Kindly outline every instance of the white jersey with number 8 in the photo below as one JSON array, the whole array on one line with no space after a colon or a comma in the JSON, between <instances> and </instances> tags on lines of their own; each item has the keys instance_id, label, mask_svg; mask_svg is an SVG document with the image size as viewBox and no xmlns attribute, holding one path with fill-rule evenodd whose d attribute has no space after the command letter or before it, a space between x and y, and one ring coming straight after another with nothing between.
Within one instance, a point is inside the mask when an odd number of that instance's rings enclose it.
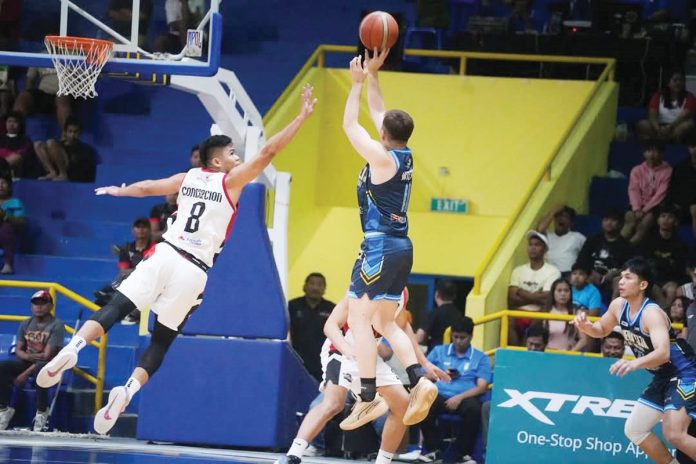
<instances>
[{"instance_id":1,"label":"white jersey with number 8","mask_svg":"<svg viewBox=\"0 0 696 464\"><path fill-rule=\"evenodd\" d=\"M188 171L180 188L177 201L178 207L175 220L163 235L163 239L199 259L209 266L212 266L216 255L221 251L225 241L231 230L236 216L236 206L231 203L224 181L226 174L222 172L217 172L202 168L195 168Z\"/></svg>"}]
</instances>

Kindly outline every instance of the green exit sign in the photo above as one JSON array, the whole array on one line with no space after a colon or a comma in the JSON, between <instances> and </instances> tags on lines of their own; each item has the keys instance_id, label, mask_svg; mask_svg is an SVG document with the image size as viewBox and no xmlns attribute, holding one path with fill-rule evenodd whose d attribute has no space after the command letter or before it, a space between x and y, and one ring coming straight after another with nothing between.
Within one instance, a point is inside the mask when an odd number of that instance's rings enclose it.
<instances>
[{"instance_id":1,"label":"green exit sign","mask_svg":"<svg viewBox=\"0 0 696 464\"><path fill-rule=\"evenodd\" d=\"M430 210L434 212L444 212L466 214L468 213L468 204L467 200L459 199L436 198L432 198Z\"/></svg>"}]
</instances>

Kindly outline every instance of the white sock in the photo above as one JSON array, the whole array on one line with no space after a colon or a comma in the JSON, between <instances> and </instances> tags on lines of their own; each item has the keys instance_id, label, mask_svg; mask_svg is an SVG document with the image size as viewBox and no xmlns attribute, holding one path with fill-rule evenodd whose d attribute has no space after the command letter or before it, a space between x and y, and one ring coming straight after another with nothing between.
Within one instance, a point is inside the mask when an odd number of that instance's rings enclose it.
<instances>
[{"instance_id":1,"label":"white sock","mask_svg":"<svg viewBox=\"0 0 696 464\"><path fill-rule=\"evenodd\" d=\"M129 400L132 399L135 394L140 390L141 386L141 385L137 379L133 377L130 377L127 382L126 381L125 387L127 391Z\"/></svg>"},{"instance_id":2,"label":"white sock","mask_svg":"<svg viewBox=\"0 0 696 464\"><path fill-rule=\"evenodd\" d=\"M291 446L287 453L287 456L295 456L302 459L304 452L308 446L308 442L300 438L296 437L293 441Z\"/></svg>"},{"instance_id":3,"label":"white sock","mask_svg":"<svg viewBox=\"0 0 696 464\"><path fill-rule=\"evenodd\" d=\"M65 348L67 349L71 349L77 352L78 352L87 345L86 341L80 336L78 335L74 335L73 337Z\"/></svg>"},{"instance_id":4,"label":"white sock","mask_svg":"<svg viewBox=\"0 0 696 464\"><path fill-rule=\"evenodd\" d=\"M374 464L391 464L394 454L394 453L387 452L381 449L380 449Z\"/></svg>"}]
</instances>

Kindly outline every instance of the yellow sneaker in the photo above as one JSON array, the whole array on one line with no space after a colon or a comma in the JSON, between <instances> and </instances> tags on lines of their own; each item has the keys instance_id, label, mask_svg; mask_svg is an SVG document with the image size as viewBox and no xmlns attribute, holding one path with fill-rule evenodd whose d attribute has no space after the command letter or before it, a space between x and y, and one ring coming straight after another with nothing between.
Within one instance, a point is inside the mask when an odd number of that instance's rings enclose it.
<instances>
[{"instance_id":1,"label":"yellow sneaker","mask_svg":"<svg viewBox=\"0 0 696 464\"><path fill-rule=\"evenodd\" d=\"M414 425L425 419L428 414L430 408L438 395L438 390L434 383L422 376L416 385L411 391L409 404L403 418L404 425Z\"/></svg>"},{"instance_id":2,"label":"yellow sneaker","mask_svg":"<svg viewBox=\"0 0 696 464\"><path fill-rule=\"evenodd\" d=\"M350 415L343 420L339 425L342 430L347 431L356 429L384 415L389 409L387 404L379 394L376 394L375 399L371 402L364 402L358 398L351 411Z\"/></svg>"}]
</instances>

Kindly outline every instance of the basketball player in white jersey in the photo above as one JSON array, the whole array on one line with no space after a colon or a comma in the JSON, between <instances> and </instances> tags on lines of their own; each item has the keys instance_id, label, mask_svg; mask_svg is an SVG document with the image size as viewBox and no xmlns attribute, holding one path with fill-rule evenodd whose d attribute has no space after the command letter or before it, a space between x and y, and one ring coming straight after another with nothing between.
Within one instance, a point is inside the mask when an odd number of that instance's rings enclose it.
<instances>
[{"instance_id":1,"label":"basketball player in white jersey","mask_svg":"<svg viewBox=\"0 0 696 464\"><path fill-rule=\"evenodd\" d=\"M76 365L79 351L94 340L106 333L119 320L136 308L143 310L149 308L155 313L155 323L150 343L126 384L112 389L106 406L97 413L94 422L95 431L103 435L110 430L133 396L158 369L167 351L192 311L200 305L207 278L207 271L213 264L232 228L237 210L237 203L244 186L253 181L270 163L275 156L290 142L313 111L316 101L312 96L313 88L306 84L302 92L302 106L299 115L287 126L268 140L256 156L246 163L241 163L229 137L221 135L210 136L200 144L200 157L203 166L165 179L141 181L128 186L113 186L97 188L95 194L133 197L156 196L178 193L178 212L176 218L155 248L120 285L109 303L91 317L66 346L39 372L36 382L45 389L57 383L63 372Z\"/></svg>"},{"instance_id":2,"label":"basketball player in white jersey","mask_svg":"<svg viewBox=\"0 0 696 464\"><path fill-rule=\"evenodd\" d=\"M308 445L319 433L333 417L343 411L347 395L350 390L357 395L360 391L360 383L358 366L355 357L355 342L352 331L347 325L348 315L348 297L344 297L333 310L324 327L324 332L327 338L322 348L321 357L323 377L320 389L324 394L322 401L307 413L290 448L285 456L278 460L274 464L299 464ZM390 464L406 430L403 420L409 401L409 396L402 383L385 361L378 357L376 361L376 385L377 393L374 405L375 411L370 416L380 417L389 410L392 414L387 418L382 434L380 448L374 464ZM408 299L408 292L405 287L400 298L394 318L396 323L409 337L414 348L419 354L419 361L423 365L426 375L434 379L450 380L449 376L436 366L429 362L418 346L418 342L408 321L405 310ZM374 333L374 344L379 345L382 339L381 335ZM351 422L347 430L353 430L361 424Z\"/></svg>"}]
</instances>

